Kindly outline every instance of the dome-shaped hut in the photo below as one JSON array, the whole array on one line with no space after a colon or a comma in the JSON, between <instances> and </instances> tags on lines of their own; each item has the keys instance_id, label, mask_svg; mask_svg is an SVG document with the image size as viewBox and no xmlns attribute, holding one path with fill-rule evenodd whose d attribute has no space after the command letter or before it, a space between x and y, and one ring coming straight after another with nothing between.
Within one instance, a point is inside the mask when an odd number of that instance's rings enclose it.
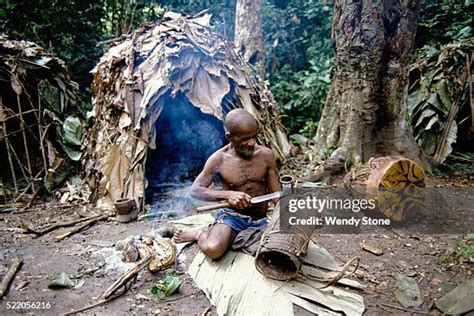
<instances>
[{"instance_id":1,"label":"dome-shaped hut","mask_svg":"<svg viewBox=\"0 0 474 316\"><path fill-rule=\"evenodd\" d=\"M175 13L168 13L161 23L142 27L107 52L93 70L94 109L95 123L89 131L86 141L86 153L83 160L88 177L97 183L91 185L96 188L95 198L108 198L109 202L121 198L134 197L138 202L144 195L144 190L161 184L180 182L194 179L211 153L225 144L223 122L227 112L234 108L244 108L254 115L261 128L260 141L273 149L277 157L282 158L289 153L289 145L280 122L273 98L268 89L257 80L250 68L234 51L233 45L212 32L208 25L209 15L188 18Z\"/></svg>"}]
</instances>

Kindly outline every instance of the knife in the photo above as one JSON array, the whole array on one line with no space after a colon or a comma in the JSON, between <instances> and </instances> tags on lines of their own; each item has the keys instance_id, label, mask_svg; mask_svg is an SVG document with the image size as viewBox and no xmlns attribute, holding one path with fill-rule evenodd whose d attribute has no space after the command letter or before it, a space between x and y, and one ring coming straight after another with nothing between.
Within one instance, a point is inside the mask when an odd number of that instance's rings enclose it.
<instances>
[{"instance_id":1,"label":"knife","mask_svg":"<svg viewBox=\"0 0 474 316\"><path fill-rule=\"evenodd\" d=\"M275 198L279 198L283 196L283 192L281 191L277 191L272 193L271 193L255 197L254 197L250 200L251 204L255 204L267 201ZM222 208L230 207L230 204L227 202L221 202L213 204L204 206L196 208L197 212L201 212L206 211Z\"/></svg>"}]
</instances>

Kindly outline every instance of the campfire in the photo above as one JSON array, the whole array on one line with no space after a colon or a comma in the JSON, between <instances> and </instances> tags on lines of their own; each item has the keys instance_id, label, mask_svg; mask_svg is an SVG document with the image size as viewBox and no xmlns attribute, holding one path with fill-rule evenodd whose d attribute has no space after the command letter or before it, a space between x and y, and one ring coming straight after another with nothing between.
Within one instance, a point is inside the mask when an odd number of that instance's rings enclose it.
<instances>
[{"instance_id":1,"label":"campfire","mask_svg":"<svg viewBox=\"0 0 474 316\"><path fill-rule=\"evenodd\" d=\"M156 272L170 267L176 261L176 248L173 242L156 234L149 233L142 236L140 235L127 237L127 238L116 243L115 249L122 252L122 261L127 262L137 262L140 260L144 260L152 256L147 266L150 272Z\"/></svg>"}]
</instances>

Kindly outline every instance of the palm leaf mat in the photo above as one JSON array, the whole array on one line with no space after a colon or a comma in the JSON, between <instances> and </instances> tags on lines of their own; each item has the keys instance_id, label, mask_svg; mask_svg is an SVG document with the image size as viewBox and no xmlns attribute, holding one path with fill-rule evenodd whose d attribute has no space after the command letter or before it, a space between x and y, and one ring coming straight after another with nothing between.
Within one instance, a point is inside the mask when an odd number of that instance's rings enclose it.
<instances>
[{"instance_id":1,"label":"palm leaf mat","mask_svg":"<svg viewBox=\"0 0 474 316\"><path fill-rule=\"evenodd\" d=\"M214 217L209 213L204 213L202 214L198 214L189 216L179 219L173 220L169 220L167 223L171 224L177 228L175 229L183 229L181 230L193 229L203 227L205 227L209 225L214 222Z\"/></svg>"},{"instance_id":2,"label":"palm leaf mat","mask_svg":"<svg viewBox=\"0 0 474 316\"><path fill-rule=\"evenodd\" d=\"M218 260L211 260L199 252L187 271L216 308L218 315L293 315L293 303L313 313L320 315L332 315L336 314L361 315L365 308L363 296L346 291L334 286L321 289L326 283L306 278L299 278L286 282L277 281L266 278L255 269L254 258L243 253L229 251L225 256ZM302 269L303 274L315 278L324 279L328 271L340 271L341 267L326 250L311 242L308 249L308 254ZM354 280L342 279L337 283L347 286L362 289L363 285Z\"/></svg>"}]
</instances>

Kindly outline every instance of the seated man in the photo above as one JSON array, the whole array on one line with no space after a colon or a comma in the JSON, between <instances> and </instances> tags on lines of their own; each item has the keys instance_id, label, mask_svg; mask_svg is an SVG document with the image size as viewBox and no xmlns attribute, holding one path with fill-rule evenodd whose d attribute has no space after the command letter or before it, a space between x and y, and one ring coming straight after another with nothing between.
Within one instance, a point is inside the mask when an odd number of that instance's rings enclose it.
<instances>
[{"instance_id":1,"label":"seated man","mask_svg":"<svg viewBox=\"0 0 474 316\"><path fill-rule=\"evenodd\" d=\"M267 224L266 214L268 207L268 202L253 204L249 203L252 197L274 192L280 190L276 162L271 150L256 143L256 139L258 131L258 124L251 114L243 109L234 109L227 114L224 125L226 132L225 136L229 144L220 149L210 156L203 169L194 182L190 194L195 198L208 201L226 200L232 208L220 210L213 225L208 228L179 232L175 234L175 242L197 241L199 247L204 254L211 258L220 258L230 246L239 231L252 227L260 227ZM217 190L209 187L213 182L215 176L219 177L222 183L223 190Z\"/></svg>"}]
</instances>

